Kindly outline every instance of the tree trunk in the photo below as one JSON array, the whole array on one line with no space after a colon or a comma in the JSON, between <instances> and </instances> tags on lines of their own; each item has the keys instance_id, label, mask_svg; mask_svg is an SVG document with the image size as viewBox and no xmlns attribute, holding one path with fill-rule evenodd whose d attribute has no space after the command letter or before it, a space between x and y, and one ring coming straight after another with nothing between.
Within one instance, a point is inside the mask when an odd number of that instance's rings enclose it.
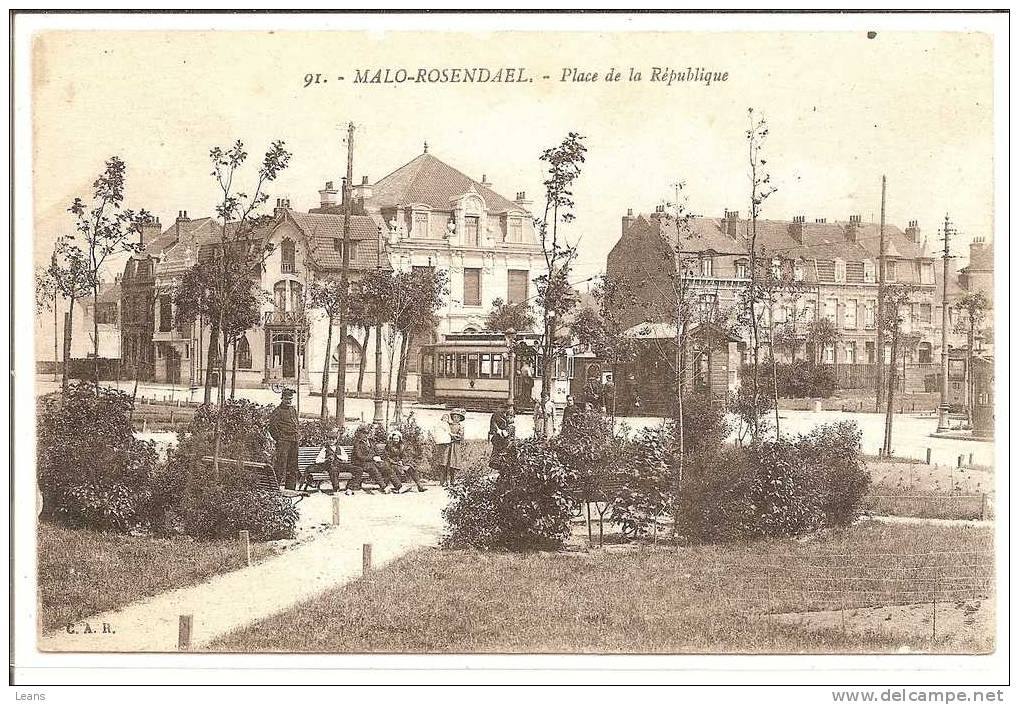
<instances>
[{"instance_id":1,"label":"tree trunk","mask_svg":"<svg viewBox=\"0 0 1019 705\"><path fill-rule=\"evenodd\" d=\"M59 314L56 293L54 293L53 302L54 324L54 366L53 370L54 380L55 382L59 373L59 363L58 365L59 355L58 328L58 318Z\"/></svg>"},{"instance_id":2,"label":"tree trunk","mask_svg":"<svg viewBox=\"0 0 1019 705\"><path fill-rule=\"evenodd\" d=\"M972 367L974 358L975 326L973 312L971 309L970 314L970 323L967 337L968 355L967 364L965 370L966 410L968 427L972 430L973 426L973 394L974 390L973 383Z\"/></svg>"},{"instance_id":3,"label":"tree trunk","mask_svg":"<svg viewBox=\"0 0 1019 705\"><path fill-rule=\"evenodd\" d=\"M886 408L883 453L884 457L891 457L892 451L892 427L893 413L894 391L896 380L896 371L895 362L897 353L899 333L898 326L896 323L891 331L891 358L887 378L887 404Z\"/></svg>"},{"instance_id":4,"label":"tree trunk","mask_svg":"<svg viewBox=\"0 0 1019 705\"><path fill-rule=\"evenodd\" d=\"M93 310L92 314L93 318L93 351L94 373L95 390L97 397L99 393L99 348L98 325L98 284L93 289Z\"/></svg>"},{"instance_id":5,"label":"tree trunk","mask_svg":"<svg viewBox=\"0 0 1019 705\"><path fill-rule=\"evenodd\" d=\"M217 400L220 405L225 404L226 390L226 380L227 364L226 360L229 349L229 342L228 333L221 329L222 348L219 360Z\"/></svg>"},{"instance_id":6,"label":"tree trunk","mask_svg":"<svg viewBox=\"0 0 1019 705\"><path fill-rule=\"evenodd\" d=\"M237 364L237 338L234 338L231 344L232 355L231 358L231 369L230 396L231 401L235 398Z\"/></svg>"},{"instance_id":7,"label":"tree trunk","mask_svg":"<svg viewBox=\"0 0 1019 705\"><path fill-rule=\"evenodd\" d=\"M72 294L69 300L69 305L64 327L63 344L63 373L62 390L66 392L69 384L70 364L73 322L73 310L76 299Z\"/></svg>"},{"instance_id":8,"label":"tree trunk","mask_svg":"<svg viewBox=\"0 0 1019 705\"><path fill-rule=\"evenodd\" d=\"M322 422L326 422L329 415L328 403L329 399L329 390L328 392L331 361L332 340L333 330L333 317L327 314L327 341L324 359L322 376L321 393L320 418Z\"/></svg>"},{"instance_id":9,"label":"tree trunk","mask_svg":"<svg viewBox=\"0 0 1019 705\"><path fill-rule=\"evenodd\" d=\"M357 384L357 394L360 398L363 388L363 383L367 359L367 347L370 335L370 326L364 326L364 336L362 342L359 360L359 364Z\"/></svg>"},{"instance_id":10,"label":"tree trunk","mask_svg":"<svg viewBox=\"0 0 1019 705\"><path fill-rule=\"evenodd\" d=\"M406 331L401 337L400 355L397 379L396 402L394 415L398 424L403 419L403 410L404 396L406 388L408 354L410 349L410 345L413 335L410 331Z\"/></svg>"},{"instance_id":11,"label":"tree trunk","mask_svg":"<svg viewBox=\"0 0 1019 705\"><path fill-rule=\"evenodd\" d=\"M209 405L211 401L213 365L214 354L218 350L219 344L219 330L218 326L213 326L210 332L208 347L205 362L204 401L204 405Z\"/></svg>"},{"instance_id":12,"label":"tree trunk","mask_svg":"<svg viewBox=\"0 0 1019 705\"><path fill-rule=\"evenodd\" d=\"M775 346L774 341L774 318L772 314L769 329L769 343L771 354L772 380L772 387L774 407L775 427L775 435L776 441L780 441L780 428L779 399L777 379L777 363Z\"/></svg>"},{"instance_id":13,"label":"tree trunk","mask_svg":"<svg viewBox=\"0 0 1019 705\"><path fill-rule=\"evenodd\" d=\"M382 347L383 340L382 333L382 324L380 323L375 326L375 364L373 424L382 424L384 412L383 407L382 380L382 364L383 360Z\"/></svg>"}]
</instances>

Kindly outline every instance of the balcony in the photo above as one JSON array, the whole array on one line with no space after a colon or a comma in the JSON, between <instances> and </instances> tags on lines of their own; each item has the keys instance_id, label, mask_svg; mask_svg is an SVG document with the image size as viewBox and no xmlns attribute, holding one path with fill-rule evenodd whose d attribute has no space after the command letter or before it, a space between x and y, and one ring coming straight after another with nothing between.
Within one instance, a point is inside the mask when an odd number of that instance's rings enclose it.
<instances>
[{"instance_id":1,"label":"balcony","mask_svg":"<svg viewBox=\"0 0 1019 705\"><path fill-rule=\"evenodd\" d=\"M268 326L299 327L303 328L307 326L307 322L304 311L291 311L275 310L270 312L265 313L263 319L263 325Z\"/></svg>"}]
</instances>

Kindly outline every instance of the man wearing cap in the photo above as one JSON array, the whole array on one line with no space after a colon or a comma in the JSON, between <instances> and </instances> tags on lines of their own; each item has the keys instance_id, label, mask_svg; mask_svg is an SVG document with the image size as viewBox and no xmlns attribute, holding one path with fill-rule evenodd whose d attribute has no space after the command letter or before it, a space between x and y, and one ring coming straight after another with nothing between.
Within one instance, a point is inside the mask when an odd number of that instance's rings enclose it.
<instances>
[{"instance_id":1,"label":"man wearing cap","mask_svg":"<svg viewBox=\"0 0 1019 705\"><path fill-rule=\"evenodd\" d=\"M292 389L286 388L282 391L280 404L275 408L269 418L268 431L276 446L275 466L274 468L277 479L285 477L285 487L290 490L296 490L298 478L298 439L299 423L297 413L291 404L294 393Z\"/></svg>"}]
</instances>

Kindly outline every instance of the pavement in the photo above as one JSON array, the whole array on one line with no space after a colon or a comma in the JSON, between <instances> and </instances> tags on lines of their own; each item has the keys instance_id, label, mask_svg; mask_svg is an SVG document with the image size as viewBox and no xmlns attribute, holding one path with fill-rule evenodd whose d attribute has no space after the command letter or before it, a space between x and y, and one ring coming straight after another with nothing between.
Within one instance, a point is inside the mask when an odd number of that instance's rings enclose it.
<instances>
[{"instance_id":1,"label":"pavement","mask_svg":"<svg viewBox=\"0 0 1019 705\"><path fill-rule=\"evenodd\" d=\"M441 511L448 497L440 487L432 486L424 493L412 492L398 496L375 494L337 495L340 505L340 524L331 527L333 497L317 493L300 502L301 520L297 535L313 537L255 565L216 576L202 584L173 590L78 622L74 634L61 630L39 636L38 650L52 652L178 652L180 615L192 615L192 649L198 649L222 635L312 599L326 591L359 578L362 574L362 545L371 543L372 566L378 568L417 548L438 545L443 525Z\"/></svg>"}]
</instances>

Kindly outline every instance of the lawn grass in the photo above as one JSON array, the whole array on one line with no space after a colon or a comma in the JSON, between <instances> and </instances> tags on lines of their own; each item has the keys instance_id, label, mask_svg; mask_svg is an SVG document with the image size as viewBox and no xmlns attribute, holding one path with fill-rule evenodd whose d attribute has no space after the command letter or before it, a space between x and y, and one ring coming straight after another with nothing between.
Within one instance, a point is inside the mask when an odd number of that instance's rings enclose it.
<instances>
[{"instance_id":1,"label":"lawn grass","mask_svg":"<svg viewBox=\"0 0 1019 705\"><path fill-rule=\"evenodd\" d=\"M329 592L312 601L223 637L208 648L231 652L626 653L881 653L907 648L948 652L986 651L993 648L993 634L944 634L934 643L928 634L917 634L913 644L879 630L843 632L835 629L807 629L768 618L770 614L832 609L849 600L851 609L922 601L934 575L950 586L953 578L989 570L990 554L944 552L992 550L989 529L865 523L821 538L689 547L625 547L621 550L529 554L421 549L362 579ZM975 596L982 589L965 582Z\"/></svg>"},{"instance_id":2,"label":"lawn grass","mask_svg":"<svg viewBox=\"0 0 1019 705\"><path fill-rule=\"evenodd\" d=\"M45 632L102 612L120 607L144 597L151 596L176 588L200 583L214 575L243 567L237 541L198 541L185 537L163 538L140 537L71 529L48 523L39 523L37 542L39 610L39 626ZM252 560L259 560L270 554L267 544L252 543Z\"/></svg>"},{"instance_id":3,"label":"lawn grass","mask_svg":"<svg viewBox=\"0 0 1019 705\"><path fill-rule=\"evenodd\" d=\"M864 509L874 514L943 519L991 519L994 514L994 476L990 470L969 467L959 468L946 465L927 465L921 462L883 459L868 459L867 466L873 481L864 502Z\"/></svg>"}]
</instances>

